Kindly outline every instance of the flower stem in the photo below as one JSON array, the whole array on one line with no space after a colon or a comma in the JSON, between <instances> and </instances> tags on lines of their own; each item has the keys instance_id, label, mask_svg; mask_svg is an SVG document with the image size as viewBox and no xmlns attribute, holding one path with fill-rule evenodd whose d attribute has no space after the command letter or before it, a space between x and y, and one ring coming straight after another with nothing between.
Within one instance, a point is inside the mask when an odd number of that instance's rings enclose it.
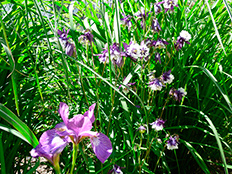
<instances>
[{"instance_id":1,"label":"flower stem","mask_svg":"<svg viewBox=\"0 0 232 174\"><path fill-rule=\"evenodd\" d=\"M60 154L56 154L54 157L54 163L53 161L54 169L56 174L61 174L59 162L60 158L60 156L59 158Z\"/></svg>"},{"instance_id":2,"label":"flower stem","mask_svg":"<svg viewBox=\"0 0 232 174\"><path fill-rule=\"evenodd\" d=\"M73 171L75 166L77 155L77 151L79 147L79 144L74 144L73 142L73 152L72 161L72 165L71 169L70 174L73 174Z\"/></svg>"},{"instance_id":3,"label":"flower stem","mask_svg":"<svg viewBox=\"0 0 232 174\"><path fill-rule=\"evenodd\" d=\"M178 160L175 148L174 151L174 152L176 159L178 169L178 173L180 174L180 170Z\"/></svg>"}]
</instances>

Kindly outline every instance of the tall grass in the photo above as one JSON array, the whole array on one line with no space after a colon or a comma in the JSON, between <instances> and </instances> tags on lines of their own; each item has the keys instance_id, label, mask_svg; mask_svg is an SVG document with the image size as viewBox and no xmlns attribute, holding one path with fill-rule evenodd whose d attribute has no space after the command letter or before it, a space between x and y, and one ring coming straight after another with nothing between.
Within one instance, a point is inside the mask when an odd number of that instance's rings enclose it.
<instances>
[{"instance_id":1,"label":"tall grass","mask_svg":"<svg viewBox=\"0 0 232 174\"><path fill-rule=\"evenodd\" d=\"M179 1L173 13L161 13L156 16L159 20L162 30L159 34L151 35L155 40L159 35L171 43L172 37L177 38L181 30L187 30L192 36L189 45L185 44L181 51L176 52L173 48L173 43L167 46L166 50L161 52L162 58L162 64L155 63L154 57L151 57L150 66L143 69L143 62L139 63L132 62L130 58L126 58L123 67L119 68L111 63L107 64L101 63L95 54L101 53L104 44L108 44L108 51L114 42L119 43L120 49L124 50L123 43L129 44L131 39L140 42L152 34L149 30L149 21L145 29L140 26L140 21L132 20L133 27L131 31L119 24L123 12L132 16L144 6L146 12L155 10L150 4L154 1L114 1L110 3L103 1L26 1L7 1L1 2L1 19L0 40L1 44L0 67L0 114L1 118L0 133L0 160L2 173L34 173L39 164L31 161L29 152L37 142L34 133L38 139L43 132L55 126L61 119L57 112L60 101L65 102L69 105L72 115L84 113L90 104L97 103L95 111L96 123L93 128L105 134L112 140L113 152L107 162L102 165L94 156L91 148L85 148L89 142L85 140L80 145L76 168L77 173L106 173L112 169L113 163L126 168L121 171L129 173L229 173L232 168L231 132L232 110L231 100L232 96L232 73L231 66L232 62L231 33L231 3L224 1ZM175 78L173 83L160 92L152 92L148 87L148 72L155 69L158 76L171 69ZM69 36L75 45L76 51L76 56L66 56L58 37L57 30L70 29ZM187 91L187 96L179 103L169 98L168 92L172 88L184 87ZM95 43L91 46L79 44L78 39L84 29L91 29ZM179 149L172 151L166 150L166 142L168 135L178 134L180 138ZM61 155L61 168L64 174L71 166L71 154L68 146ZM158 133L152 130L149 124L160 117L166 121L164 131ZM125 86L127 82L136 82L136 92L131 88L128 94L123 93L119 85ZM146 125L146 131L143 135L136 131L140 125ZM158 138L163 139L163 143L158 143Z\"/></svg>"}]
</instances>

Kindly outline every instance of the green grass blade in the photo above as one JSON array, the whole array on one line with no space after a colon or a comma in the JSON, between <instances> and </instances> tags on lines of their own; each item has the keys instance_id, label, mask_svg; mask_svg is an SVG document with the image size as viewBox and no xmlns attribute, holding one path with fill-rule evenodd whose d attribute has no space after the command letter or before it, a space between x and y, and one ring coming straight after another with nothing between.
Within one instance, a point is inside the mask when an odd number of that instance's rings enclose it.
<instances>
[{"instance_id":1,"label":"green grass blade","mask_svg":"<svg viewBox=\"0 0 232 174\"><path fill-rule=\"evenodd\" d=\"M1 174L6 174L5 160L4 155L4 151L2 141L2 137L0 134L0 156L1 170Z\"/></svg>"},{"instance_id":2,"label":"green grass blade","mask_svg":"<svg viewBox=\"0 0 232 174\"><path fill-rule=\"evenodd\" d=\"M39 159L41 158L38 158L38 159L34 167L31 168L27 173L27 174L31 174L35 173L36 169L38 168L40 164L40 160Z\"/></svg>"},{"instance_id":3,"label":"green grass blade","mask_svg":"<svg viewBox=\"0 0 232 174\"><path fill-rule=\"evenodd\" d=\"M225 5L231 20L232 22L232 15L229 7L227 2L225 1L227 0L223 0L223 1Z\"/></svg>"},{"instance_id":4,"label":"green grass blade","mask_svg":"<svg viewBox=\"0 0 232 174\"><path fill-rule=\"evenodd\" d=\"M2 124L0 124L0 129L10 133L23 140L29 144L31 143L19 132L14 129L13 129Z\"/></svg>"},{"instance_id":5,"label":"green grass blade","mask_svg":"<svg viewBox=\"0 0 232 174\"><path fill-rule=\"evenodd\" d=\"M210 172L202 157L201 156L192 145L184 140L179 139L181 140L179 141L184 144L189 150L198 164L204 172L204 173L209 174L210 174Z\"/></svg>"},{"instance_id":6,"label":"green grass blade","mask_svg":"<svg viewBox=\"0 0 232 174\"><path fill-rule=\"evenodd\" d=\"M74 60L80 65L84 67L93 73L103 81L109 85L110 87L116 91L130 103L134 106L136 105L127 97L120 91L119 90L118 88L117 88L109 82L107 81L109 80L107 80L97 73L89 67L83 63L79 61L74 59L75 58L69 57Z\"/></svg>"},{"instance_id":7,"label":"green grass blade","mask_svg":"<svg viewBox=\"0 0 232 174\"><path fill-rule=\"evenodd\" d=\"M229 107L232 112L232 107L231 102L229 98L222 89L217 82L218 82L217 80L209 70L203 67L198 66L194 65L192 66L188 66L191 67L198 68L202 70L203 70L203 71L212 81L216 86L222 95Z\"/></svg>"},{"instance_id":8,"label":"green grass blade","mask_svg":"<svg viewBox=\"0 0 232 174\"><path fill-rule=\"evenodd\" d=\"M228 170L225 156L223 148L221 142L219 138L219 135L214 125L208 116L206 115L202 112L199 113L202 115L203 115L209 124L209 126L212 130L215 136L219 149L221 156L224 166L225 173L228 174Z\"/></svg>"},{"instance_id":9,"label":"green grass blade","mask_svg":"<svg viewBox=\"0 0 232 174\"><path fill-rule=\"evenodd\" d=\"M6 32L4 24L1 18L1 23L3 30L4 37L6 44L7 45L2 44L2 45L4 48L4 49L9 57L10 62L11 72L8 76L8 78L11 74L12 85L13 89L14 97L17 113L19 116L19 109L18 96L17 83L15 79L16 79L16 76L14 74L15 66L15 62L9 45Z\"/></svg>"},{"instance_id":10,"label":"green grass blade","mask_svg":"<svg viewBox=\"0 0 232 174\"><path fill-rule=\"evenodd\" d=\"M38 145L38 141L35 135L34 134L27 125L23 122L12 112L6 107L2 104L0 102L0 117L1 117L14 127L26 138L30 145L33 145L31 146L36 147Z\"/></svg>"},{"instance_id":11,"label":"green grass blade","mask_svg":"<svg viewBox=\"0 0 232 174\"><path fill-rule=\"evenodd\" d=\"M211 9L209 5L208 0L205 0L205 2L206 4L210 15L215 29L215 33L217 36L219 42L226 56L226 51L225 50L220 36L218 31L217 26L212 13Z\"/></svg>"}]
</instances>

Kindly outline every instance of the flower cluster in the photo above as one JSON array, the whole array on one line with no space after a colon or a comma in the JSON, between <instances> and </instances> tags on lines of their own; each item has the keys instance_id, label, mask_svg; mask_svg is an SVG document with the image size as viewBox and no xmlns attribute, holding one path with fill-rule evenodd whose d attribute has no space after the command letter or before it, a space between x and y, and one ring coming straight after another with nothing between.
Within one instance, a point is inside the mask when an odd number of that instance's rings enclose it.
<instances>
[{"instance_id":1,"label":"flower cluster","mask_svg":"<svg viewBox=\"0 0 232 174\"><path fill-rule=\"evenodd\" d=\"M177 135L173 137L171 135L167 141L167 149L169 150L178 149L178 147L179 141L178 143L179 136ZM166 121L163 120L159 118L157 120L149 124L152 126L152 130L153 129L157 132L163 130L164 126L164 125ZM157 139L158 141L162 143L163 142L159 139ZM141 129L142 131L142 128L138 128Z\"/></svg>"},{"instance_id":2,"label":"flower cluster","mask_svg":"<svg viewBox=\"0 0 232 174\"><path fill-rule=\"evenodd\" d=\"M58 29L58 30L57 32L60 37L59 38L61 42L62 46L65 50L65 53L70 56L72 56L74 54L75 46L74 44L68 41L70 39L67 37L70 30L69 28L67 31L63 28L63 31L62 31Z\"/></svg>"},{"instance_id":3,"label":"flower cluster","mask_svg":"<svg viewBox=\"0 0 232 174\"><path fill-rule=\"evenodd\" d=\"M161 91L162 87L165 87L165 84L169 84L172 83L173 79L174 81L174 77L171 73L171 70L168 71L163 73L159 78L155 78L154 75L154 73L148 76L151 76L149 77L150 81L148 84L148 85L151 89L152 90L157 91Z\"/></svg>"},{"instance_id":4,"label":"flower cluster","mask_svg":"<svg viewBox=\"0 0 232 174\"><path fill-rule=\"evenodd\" d=\"M120 51L119 44L115 43L109 47L110 51L110 53L108 51L108 46L109 45L105 44L105 48L103 48L103 50L101 54L97 54L94 56L98 56L100 62L103 63L109 63L109 54L110 54L110 58L114 65L118 65L116 66L120 67L122 66L124 62L123 60L123 56L127 56L126 55L124 52Z\"/></svg>"},{"instance_id":5,"label":"flower cluster","mask_svg":"<svg viewBox=\"0 0 232 174\"><path fill-rule=\"evenodd\" d=\"M71 142L74 145L78 145L84 138L89 137L94 152L99 160L104 163L107 158L111 155L112 151L112 146L111 142L107 136L102 133L95 132L91 131L93 122L95 121L94 112L95 104L89 107L89 110L84 113L83 115L79 114L68 120L69 114L69 108L67 104L61 102L58 111L63 121L55 126L55 129L48 130L42 134L39 141L39 145L35 148L31 150L31 156L35 158L41 156L47 158L50 162L54 164L58 162L57 159L64 148L66 146Z\"/></svg>"},{"instance_id":6,"label":"flower cluster","mask_svg":"<svg viewBox=\"0 0 232 174\"><path fill-rule=\"evenodd\" d=\"M137 58L143 59L143 57L145 61L147 61L149 56L149 49L147 45L143 40L139 46L139 44L132 41L129 44L129 45L125 43L123 43L124 48L126 52L126 55L132 59L133 61L137 61L139 59Z\"/></svg>"}]
</instances>

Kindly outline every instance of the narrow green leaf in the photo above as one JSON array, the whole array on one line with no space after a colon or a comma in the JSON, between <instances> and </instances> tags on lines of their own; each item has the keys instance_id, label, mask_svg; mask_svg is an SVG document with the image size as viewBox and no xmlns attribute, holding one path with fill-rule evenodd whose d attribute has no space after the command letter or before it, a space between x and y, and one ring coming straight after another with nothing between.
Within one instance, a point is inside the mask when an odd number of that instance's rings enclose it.
<instances>
[{"instance_id":1,"label":"narrow green leaf","mask_svg":"<svg viewBox=\"0 0 232 174\"><path fill-rule=\"evenodd\" d=\"M0 156L1 170L1 174L6 174L5 160L4 155L4 151L2 141L2 137L0 134Z\"/></svg>"},{"instance_id":2,"label":"narrow green leaf","mask_svg":"<svg viewBox=\"0 0 232 174\"><path fill-rule=\"evenodd\" d=\"M217 82L217 80L209 70L203 67L198 66L194 65L193 66L189 66L187 67L192 67L202 69L205 74L210 78L219 90L223 97L227 103L231 111L232 111L232 107L231 102L229 98L224 92Z\"/></svg>"},{"instance_id":3,"label":"narrow green leaf","mask_svg":"<svg viewBox=\"0 0 232 174\"><path fill-rule=\"evenodd\" d=\"M0 129L10 133L14 135L23 140L29 144L31 143L19 132L14 129L8 127L2 124L0 124Z\"/></svg>"},{"instance_id":4,"label":"narrow green leaf","mask_svg":"<svg viewBox=\"0 0 232 174\"><path fill-rule=\"evenodd\" d=\"M30 145L33 145L31 146L36 147L38 145L38 141L35 135L34 134L27 125L23 122L12 112L6 107L2 104L0 102L0 117L1 117L14 127L26 138Z\"/></svg>"},{"instance_id":5,"label":"narrow green leaf","mask_svg":"<svg viewBox=\"0 0 232 174\"><path fill-rule=\"evenodd\" d=\"M181 140L180 138L180 142L184 144L189 150L198 164L204 172L204 173L209 174L210 174L210 172L202 157L200 155L192 145L184 140Z\"/></svg>"},{"instance_id":6,"label":"narrow green leaf","mask_svg":"<svg viewBox=\"0 0 232 174\"><path fill-rule=\"evenodd\" d=\"M224 153L224 152L221 142L219 138L219 135L214 125L208 116L206 115L202 112L199 113L202 115L203 115L209 124L209 126L212 130L215 136L219 149L221 156L224 166L225 173L228 174L228 170L226 160Z\"/></svg>"},{"instance_id":7,"label":"narrow green leaf","mask_svg":"<svg viewBox=\"0 0 232 174\"><path fill-rule=\"evenodd\" d=\"M222 41L218 31L217 26L212 13L211 9L209 5L208 0L205 0L205 2L206 4L210 15L215 29L215 32L217 36L219 42L225 54L226 56L226 54Z\"/></svg>"},{"instance_id":8,"label":"narrow green leaf","mask_svg":"<svg viewBox=\"0 0 232 174\"><path fill-rule=\"evenodd\" d=\"M35 173L36 169L38 168L40 164L40 160L37 160L37 161L34 167L30 169L27 173L27 174L31 174ZM39 159L39 158L38 157L38 159Z\"/></svg>"}]
</instances>

